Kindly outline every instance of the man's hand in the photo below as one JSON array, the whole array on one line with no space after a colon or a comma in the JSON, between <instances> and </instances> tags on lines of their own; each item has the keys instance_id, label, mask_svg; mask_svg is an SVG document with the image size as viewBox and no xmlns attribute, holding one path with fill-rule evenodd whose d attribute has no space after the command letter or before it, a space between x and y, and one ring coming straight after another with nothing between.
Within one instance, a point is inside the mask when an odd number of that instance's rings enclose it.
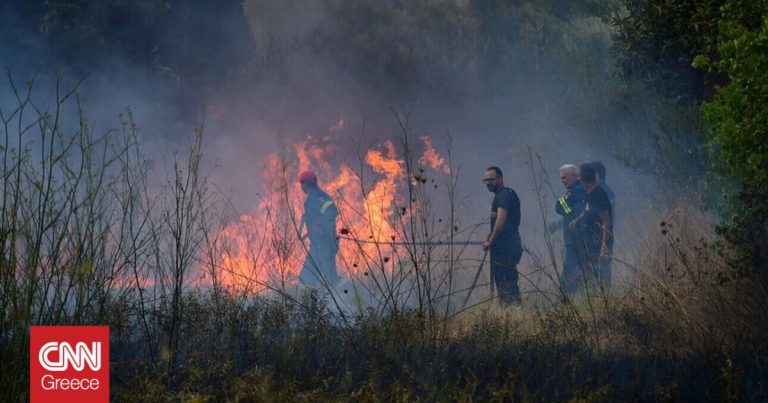
<instances>
[{"instance_id":1,"label":"man's hand","mask_svg":"<svg viewBox=\"0 0 768 403\"><path fill-rule=\"evenodd\" d=\"M573 231L577 229L577 227L579 219L577 218L570 222L569 225L568 224L570 230Z\"/></svg>"},{"instance_id":2,"label":"man's hand","mask_svg":"<svg viewBox=\"0 0 768 403\"><path fill-rule=\"evenodd\" d=\"M484 251L488 251L491 245L491 243L490 242L486 240L483 244L483 249Z\"/></svg>"}]
</instances>

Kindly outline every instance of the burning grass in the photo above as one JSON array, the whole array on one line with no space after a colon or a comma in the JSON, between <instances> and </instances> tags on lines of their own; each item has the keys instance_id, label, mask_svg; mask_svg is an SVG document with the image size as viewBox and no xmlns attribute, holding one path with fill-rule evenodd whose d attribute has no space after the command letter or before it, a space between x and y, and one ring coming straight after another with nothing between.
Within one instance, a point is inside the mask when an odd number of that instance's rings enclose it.
<instances>
[{"instance_id":1,"label":"burning grass","mask_svg":"<svg viewBox=\"0 0 768 403\"><path fill-rule=\"evenodd\" d=\"M189 350L183 364L164 374L129 370L130 365L119 368L128 374L113 388L122 400L176 399L330 401L433 400L541 400L632 401L683 400L753 401L765 399L765 339L764 306L756 302L768 297L764 284L752 277L721 281L721 272L710 266L699 270L688 266L691 257L667 256L664 272L685 272L694 269L696 276L670 276L662 280L640 276L632 287L594 296L583 295L548 306L525 304L517 308L502 308L492 303L479 304L452 316L433 318L415 309L381 315L373 311L362 312L344 323L328 307L328 301L306 294L299 304L260 297L236 300L230 294L189 294L186 309L195 319L192 327L184 329ZM660 237L662 247L670 236L681 237L678 245L696 250L701 239L684 234L698 234L707 221L682 219L673 212L667 224L675 229ZM130 339L127 333L117 337L116 355L143 345ZM199 346L212 344L221 348L200 351ZM654 226L647 237L649 243L658 229ZM663 260L663 247L653 250ZM146 386L137 393L136 382ZM640 266L639 271L658 271Z\"/></svg>"}]
</instances>

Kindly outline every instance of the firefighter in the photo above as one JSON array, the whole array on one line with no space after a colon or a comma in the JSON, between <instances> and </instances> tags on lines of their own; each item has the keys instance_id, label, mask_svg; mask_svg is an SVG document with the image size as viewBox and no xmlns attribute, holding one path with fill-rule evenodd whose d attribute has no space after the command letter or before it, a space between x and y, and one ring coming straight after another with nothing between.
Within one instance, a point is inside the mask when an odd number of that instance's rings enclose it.
<instances>
[{"instance_id":1,"label":"firefighter","mask_svg":"<svg viewBox=\"0 0 768 403\"><path fill-rule=\"evenodd\" d=\"M587 263L582 270L582 275L586 276L587 284L593 279L597 280L599 286L608 287L611 279L610 266L603 263L610 255L609 245L612 241L612 227L613 223L612 208L608 194L599 184L594 166L588 162L580 166L581 183L587 192L586 206L582 214L570 223L569 227L573 231L580 225L584 225L585 244L589 258Z\"/></svg>"},{"instance_id":2,"label":"firefighter","mask_svg":"<svg viewBox=\"0 0 768 403\"><path fill-rule=\"evenodd\" d=\"M577 225L572 231L568 225L583 213L586 202L587 193L581 185L578 167L572 164L566 164L559 168L560 179L566 190L565 194L557 199L555 203L555 212L562 217L562 227L564 235L564 247L563 270L561 281L562 289L569 294L573 294L578 291L579 285L581 280L580 276L581 266L588 260L583 235L583 227Z\"/></svg>"},{"instance_id":3,"label":"firefighter","mask_svg":"<svg viewBox=\"0 0 768 403\"><path fill-rule=\"evenodd\" d=\"M490 219L491 232L483 246L485 251L490 250L492 280L496 286L501 304L506 305L519 304L521 300L518 278L517 265L522 257L522 246L519 234L519 227L521 219L520 201L515 191L504 186L502 170L494 166L486 169L483 181L490 192L494 194L491 210Z\"/></svg>"},{"instance_id":4,"label":"firefighter","mask_svg":"<svg viewBox=\"0 0 768 403\"><path fill-rule=\"evenodd\" d=\"M339 247L339 242L335 229L338 212L337 207L329 195L318 187L316 174L311 171L306 171L300 174L299 180L303 192L307 195L304 205L304 209L299 228L301 239L309 238L310 246L299 277L300 283L307 287L314 288L322 287L331 291L340 281L336 268L336 257ZM304 227L306 227L306 234L301 235Z\"/></svg>"}]
</instances>

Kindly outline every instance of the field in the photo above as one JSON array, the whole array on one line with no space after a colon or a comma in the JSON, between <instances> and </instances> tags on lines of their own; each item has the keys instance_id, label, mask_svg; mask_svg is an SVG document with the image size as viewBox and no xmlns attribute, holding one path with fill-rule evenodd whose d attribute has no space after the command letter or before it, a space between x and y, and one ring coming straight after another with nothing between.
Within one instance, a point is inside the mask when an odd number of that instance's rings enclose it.
<instances>
[{"instance_id":1,"label":"field","mask_svg":"<svg viewBox=\"0 0 768 403\"><path fill-rule=\"evenodd\" d=\"M424 231L435 223L424 169L406 163L401 185L411 201L404 210L384 211L384 218L369 214L347 227L361 231L386 225L406 242L392 260L379 248L355 244L359 259L348 272L353 279L336 291L290 292L291 259L302 250L288 239L295 218L283 187L267 200L267 231L257 233L259 265L243 271L226 239L224 208L200 171L202 127L193 139L188 155L175 155L173 176L159 190L152 188L130 113L124 114L122 129L96 136L84 119L66 120L79 110L66 91L51 110L44 112L34 107L29 86L13 88L18 104L4 115L2 243L0 307L2 314L0 383L3 401L24 401L29 389L28 326L40 324L109 324L111 333L111 393L114 401L512 401L759 401L768 398L766 387L766 281L764 274L737 270L727 263L730 251L712 233L714 218L690 201L659 213L658 219L626 227L624 252L617 253L613 268L630 273L610 287L598 287L571 298L556 288L560 249L555 242L544 243L544 254L530 254L521 263L523 302L521 307L499 308L482 281L467 306L461 304L479 259L463 249L439 253L415 242L438 239L455 230L453 215L435 231ZM362 203L369 203L376 188L361 187ZM403 139L411 134L403 124Z\"/></svg>"}]
</instances>

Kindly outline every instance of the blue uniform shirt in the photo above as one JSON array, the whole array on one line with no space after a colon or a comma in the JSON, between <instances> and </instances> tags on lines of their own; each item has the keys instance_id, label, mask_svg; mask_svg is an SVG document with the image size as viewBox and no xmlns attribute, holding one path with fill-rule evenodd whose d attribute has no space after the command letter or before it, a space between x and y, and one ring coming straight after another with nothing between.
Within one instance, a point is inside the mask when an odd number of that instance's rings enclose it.
<instances>
[{"instance_id":1,"label":"blue uniform shirt","mask_svg":"<svg viewBox=\"0 0 768 403\"><path fill-rule=\"evenodd\" d=\"M556 200L556 214L563 216L564 245L569 246L575 245L579 242L578 229L571 231L568 225L575 219L580 216L584 209L586 204L587 194L580 181L575 181L567 191L565 195Z\"/></svg>"}]
</instances>

